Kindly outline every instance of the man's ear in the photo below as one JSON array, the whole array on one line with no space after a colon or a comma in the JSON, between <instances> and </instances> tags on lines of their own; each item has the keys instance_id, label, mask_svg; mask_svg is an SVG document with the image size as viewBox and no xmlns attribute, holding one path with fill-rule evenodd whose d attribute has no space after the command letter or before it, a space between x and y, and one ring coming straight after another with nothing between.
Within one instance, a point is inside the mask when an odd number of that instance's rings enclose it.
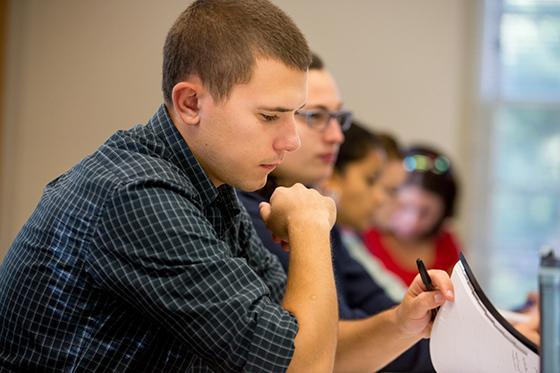
<instances>
[{"instance_id":1,"label":"man's ear","mask_svg":"<svg viewBox=\"0 0 560 373\"><path fill-rule=\"evenodd\" d=\"M181 121L188 125L197 125L200 121L200 99L204 92L204 88L199 78L195 77L191 77L178 83L173 87L172 94L173 107L176 115Z\"/></svg>"}]
</instances>

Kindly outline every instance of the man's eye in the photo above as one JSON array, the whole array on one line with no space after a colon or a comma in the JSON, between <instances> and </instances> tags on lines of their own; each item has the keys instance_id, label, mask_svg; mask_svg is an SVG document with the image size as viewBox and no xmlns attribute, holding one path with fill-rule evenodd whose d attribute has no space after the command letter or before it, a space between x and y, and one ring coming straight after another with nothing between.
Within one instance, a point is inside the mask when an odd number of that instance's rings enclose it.
<instances>
[{"instance_id":1,"label":"man's eye","mask_svg":"<svg viewBox=\"0 0 560 373\"><path fill-rule=\"evenodd\" d=\"M326 118L326 114L322 112L314 112L309 114L310 119L314 121L322 121Z\"/></svg>"},{"instance_id":2,"label":"man's eye","mask_svg":"<svg viewBox=\"0 0 560 373\"><path fill-rule=\"evenodd\" d=\"M266 122L272 122L278 119L278 116L276 115L268 115L261 113L261 118Z\"/></svg>"}]
</instances>

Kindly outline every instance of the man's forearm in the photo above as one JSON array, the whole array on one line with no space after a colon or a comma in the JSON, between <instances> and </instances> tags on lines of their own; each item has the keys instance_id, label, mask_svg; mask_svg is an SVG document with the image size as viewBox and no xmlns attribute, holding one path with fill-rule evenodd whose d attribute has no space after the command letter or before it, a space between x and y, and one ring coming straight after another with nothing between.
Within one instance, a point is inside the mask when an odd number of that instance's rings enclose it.
<instances>
[{"instance_id":1,"label":"man's forearm","mask_svg":"<svg viewBox=\"0 0 560 373\"><path fill-rule=\"evenodd\" d=\"M294 224L289 233L290 237L290 257L288 279L283 306L294 314L298 321L299 329L295 342L296 349L289 370L296 371L332 372L337 342L338 322L338 310L332 263L328 228Z\"/></svg>"},{"instance_id":2,"label":"man's forearm","mask_svg":"<svg viewBox=\"0 0 560 373\"><path fill-rule=\"evenodd\" d=\"M405 334L397 322L396 307L365 319L344 321L339 321L339 334L335 365L335 372L370 372L379 370L416 343L420 339L420 335L414 336Z\"/></svg>"}]
</instances>

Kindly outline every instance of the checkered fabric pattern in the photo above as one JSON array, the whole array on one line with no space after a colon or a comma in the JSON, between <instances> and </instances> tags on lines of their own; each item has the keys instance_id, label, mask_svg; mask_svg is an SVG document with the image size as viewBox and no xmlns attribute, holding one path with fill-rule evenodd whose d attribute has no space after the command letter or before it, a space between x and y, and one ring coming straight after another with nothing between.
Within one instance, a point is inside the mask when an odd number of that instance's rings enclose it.
<instances>
[{"instance_id":1,"label":"checkered fabric pattern","mask_svg":"<svg viewBox=\"0 0 560 373\"><path fill-rule=\"evenodd\" d=\"M280 305L286 277L277 260L262 245L246 212L230 186L214 187L174 126L163 104L148 124L117 132L93 154L47 185L38 206L13 243L0 269L0 371L69 372L120 372L231 371L272 372L285 370L292 358L297 320Z\"/></svg>"}]
</instances>

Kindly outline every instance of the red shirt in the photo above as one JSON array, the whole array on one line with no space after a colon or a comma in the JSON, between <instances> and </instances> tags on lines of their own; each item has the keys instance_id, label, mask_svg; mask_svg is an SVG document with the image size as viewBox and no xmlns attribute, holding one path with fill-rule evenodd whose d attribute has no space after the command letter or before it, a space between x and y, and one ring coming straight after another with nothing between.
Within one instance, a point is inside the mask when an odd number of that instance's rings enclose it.
<instances>
[{"instance_id":1,"label":"red shirt","mask_svg":"<svg viewBox=\"0 0 560 373\"><path fill-rule=\"evenodd\" d=\"M365 232L363 236L364 242L369 252L381 261L387 270L392 272L401 278L408 287L418 273L417 271L410 271L401 267L393 258L382 240L383 235L377 229L372 229ZM453 267L459 259L459 248L456 240L454 236L450 231L443 229L435 239L435 259L433 263L426 263L427 269L440 269L451 273Z\"/></svg>"}]
</instances>

